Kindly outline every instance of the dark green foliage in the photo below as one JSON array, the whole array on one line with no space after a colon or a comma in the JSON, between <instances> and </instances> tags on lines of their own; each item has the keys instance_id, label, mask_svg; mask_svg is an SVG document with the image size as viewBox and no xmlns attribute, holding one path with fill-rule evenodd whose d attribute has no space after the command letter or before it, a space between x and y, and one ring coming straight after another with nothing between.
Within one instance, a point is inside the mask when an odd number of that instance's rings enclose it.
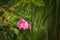
<instances>
[{"instance_id":1,"label":"dark green foliage","mask_svg":"<svg viewBox=\"0 0 60 40\"><path fill-rule=\"evenodd\" d=\"M59 31L60 29L59 24L60 26L60 17L59 19L60 13L59 15L60 11L59 13L59 7L60 5L59 0L3 0L1 1L0 2L0 6L1 4L0 9L0 40L60 40L59 36L60 36L59 32L60 33ZM23 18L30 23L32 23L32 29L24 30L19 30L21 29L17 28L17 24L21 17L22 18Z\"/></svg>"}]
</instances>

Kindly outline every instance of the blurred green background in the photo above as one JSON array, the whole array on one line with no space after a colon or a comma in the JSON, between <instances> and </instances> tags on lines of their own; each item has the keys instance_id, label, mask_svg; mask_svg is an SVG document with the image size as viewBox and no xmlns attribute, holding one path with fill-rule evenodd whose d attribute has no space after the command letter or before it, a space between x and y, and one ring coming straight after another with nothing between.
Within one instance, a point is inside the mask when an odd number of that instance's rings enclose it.
<instances>
[{"instance_id":1,"label":"blurred green background","mask_svg":"<svg viewBox=\"0 0 60 40\"><path fill-rule=\"evenodd\" d=\"M59 9L60 5L60 0L0 0L0 40L60 40L60 16L59 18L60 14L59 15L60 12L59 11L60 7ZM24 18L26 20L30 23L32 24L32 28L24 31L17 28L17 24L20 19L20 18Z\"/></svg>"}]
</instances>

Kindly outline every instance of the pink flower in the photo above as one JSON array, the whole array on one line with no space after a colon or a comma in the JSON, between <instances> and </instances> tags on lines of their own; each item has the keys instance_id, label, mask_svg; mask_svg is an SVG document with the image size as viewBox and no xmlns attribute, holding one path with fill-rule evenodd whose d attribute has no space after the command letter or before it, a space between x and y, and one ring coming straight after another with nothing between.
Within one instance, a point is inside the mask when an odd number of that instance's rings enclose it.
<instances>
[{"instance_id":1,"label":"pink flower","mask_svg":"<svg viewBox=\"0 0 60 40\"><path fill-rule=\"evenodd\" d=\"M21 29L25 30L28 29L28 22L22 18L22 20L21 18L18 22L18 28Z\"/></svg>"}]
</instances>

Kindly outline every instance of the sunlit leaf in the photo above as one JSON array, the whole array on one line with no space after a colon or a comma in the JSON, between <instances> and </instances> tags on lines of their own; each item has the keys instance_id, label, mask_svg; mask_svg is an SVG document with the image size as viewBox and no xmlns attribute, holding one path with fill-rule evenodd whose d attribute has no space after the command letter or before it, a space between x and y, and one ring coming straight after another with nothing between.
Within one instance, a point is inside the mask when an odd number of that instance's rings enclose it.
<instances>
[{"instance_id":1,"label":"sunlit leaf","mask_svg":"<svg viewBox=\"0 0 60 40\"><path fill-rule=\"evenodd\" d=\"M19 30L15 28L13 28L15 34L18 35L19 34Z\"/></svg>"},{"instance_id":2,"label":"sunlit leaf","mask_svg":"<svg viewBox=\"0 0 60 40\"><path fill-rule=\"evenodd\" d=\"M30 3L32 1L30 0L22 0L26 3Z\"/></svg>"},{"instance_id":3,"label":"sunlit leaf","mask_svg":"<svg viewBox=\"0 0 60 40\"><path fill-rule=\"evenodd\" d=\"M36 6L37 6L41 7L45 5L43 0L36 0L32 3Z\"/></svg>"}]
</instances>

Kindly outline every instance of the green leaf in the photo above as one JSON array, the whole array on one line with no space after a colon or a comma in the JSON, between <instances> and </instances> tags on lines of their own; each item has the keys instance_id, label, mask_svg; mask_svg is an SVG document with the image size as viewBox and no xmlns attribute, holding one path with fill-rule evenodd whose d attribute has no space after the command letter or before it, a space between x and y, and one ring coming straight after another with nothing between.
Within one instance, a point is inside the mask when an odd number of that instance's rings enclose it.
<instances>
[{"instance_id":1,"label":"green leaf","mask_svg":"<svg viewBox=\"0 0 60 40\"><path fill-rule=\"evenodd\" d=\"M22 0L26 3L30 3L32 1L30 0Z\"/></svg>"},{"instance_id":2,"label":"green leaf","mask_svg":"<svg viewBox=\"0 0 60 40\"><path fill-rule=\"evenodd\" d=\"M40 7L45 5L43 0L36 0L32 3L35 5Z\"/></svg>"},{"instance_id":3,"label":"green leaf","mask_svg":"<svg viewBox=\"0 0 60 40\"><path fill-rule=\"evenodd\" d=\"M0 7L0 12L4 9Z\"/></svg>"},{"instance_id":4,"label":"green leaf","mask_svg":"<svg viewBox=\"0 0 60 40\"><path fill-rule=\"evenodd\" d=\"M18 29L14 28L13 29L15 34L18 35L19 31Z\"/></svg>"}]
</instances>

